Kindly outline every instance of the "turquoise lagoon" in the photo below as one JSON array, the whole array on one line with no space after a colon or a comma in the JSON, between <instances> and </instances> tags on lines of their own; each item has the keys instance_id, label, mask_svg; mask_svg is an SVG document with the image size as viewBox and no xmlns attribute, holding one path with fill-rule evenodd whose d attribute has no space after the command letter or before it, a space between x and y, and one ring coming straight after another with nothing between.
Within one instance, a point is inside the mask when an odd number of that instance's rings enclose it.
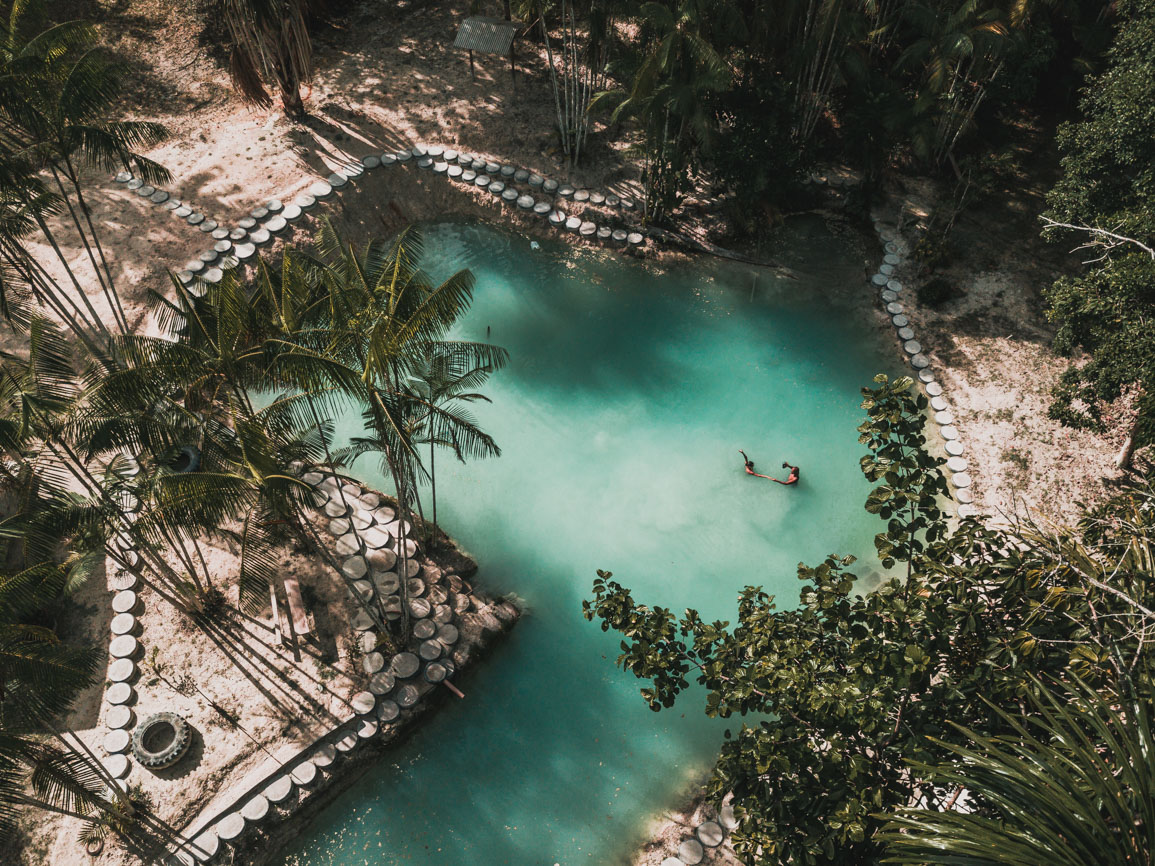
<instances>
[{"instance_id":1,"label":"turquoise lagoon","mask_svg":"<svg viewBox=\"0 0 1155 866\"><path fill-rule=\"evenodd\" d=\"M493 403L476 405L476 416L504 450L501 458L461 465L442 452L437 459L439 522L482 564L475 581L491 594L517 593L526 612L508 640L459 682L467 698L445 704L408 743L381 760L309 825L285 853L285 863L314 865L397 864L472 866L624 863L644 838L648 819L677 803L711 765L725 724L705 718L700 693L688 693L675 709L652 713L638 695L640 683L614 666L619 641L580 616L598 567L609 570L644 603L697 608L708 618L732 618L741 587L761 584L787 606L797 603L796 566L833 552L858 554L860 575L878 568L870 542L879 526L862 508L868 488L858 469L859 390L877 371L894 371L894 352L831 289L862 284L861 266L840 243L813 226L795 238L790 263L804 276L797 281L715 261L657 271L600 251L569 249L471 224L426 226L427 268L436 279L468 266L477 277L475 300L459 336L498 343L509 350L512 362L486 388ZM783 460L801 466L801 483L792 489L744 474L738 449L745 449L763 473L783 477ZM367 461L356 469L368 482L389 488Z\"/></svg>"}]
</instances>

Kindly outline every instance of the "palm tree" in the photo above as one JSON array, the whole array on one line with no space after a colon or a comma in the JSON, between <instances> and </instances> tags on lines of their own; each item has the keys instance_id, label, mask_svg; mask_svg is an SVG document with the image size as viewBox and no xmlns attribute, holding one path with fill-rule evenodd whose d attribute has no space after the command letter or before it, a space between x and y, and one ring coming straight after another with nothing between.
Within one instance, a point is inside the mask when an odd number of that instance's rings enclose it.
<instances>
[{"instance_id":1,"label":"palm tree","mask_svg":"<svg viewBox=\"0 0 1155 866\"><path fill-rule=\"evenodd\" d=\"M409 388L419 414L416 442L429 445L429 462L428 473L431 485L432 515L431 539L437 536L437 510L435 456L437 446L450 448L463 464L467 458L497 457L502 453L492 438L480 428L463 404L479 401L490 402L489 398L477 391L495 370L492 366L463 367L452 352L438 351L426 359L421 371L410 377Z\"/></svg>"},{"instance_id":2,"label":"palm tree","mask_svg":"<svg viewBox=\"0 0 1155 866\"><path fill-rule=\"evenodd\" d=\"M235 88L245 100L263 108L273 103L265 83L270 80L276 84L285 113L292 117L301 117L306 113L300 93L300 85L309 83L312 77L312 53L306 18L311 0L223 0L222 10L232 41L230 48L230 73Z\"/></svg>"},{"instance_id":3,"label":"palm tree","mask_svg":"<svg viewBox=\"0 0 1155 866\"><path fill-rule=\"evenodd\" d=\"M954 755L952 763L928 771L934 786L967 793L973 803L973 811L910 809L900 811L881 836L887 845L885 863L954 866L1034 866L1045 863L1057 866L1129 866L1151 863L1155 852L1155 766L1153 762L1152 705L1149 685L1122 699L1110 700L1078 680L1070 686L1044 687L1026 700L1026 715L1014 715L996 708L1010 733L990 737L959 727L969 740L969 745L939 744Z\"/></svg>"}]
</instances>

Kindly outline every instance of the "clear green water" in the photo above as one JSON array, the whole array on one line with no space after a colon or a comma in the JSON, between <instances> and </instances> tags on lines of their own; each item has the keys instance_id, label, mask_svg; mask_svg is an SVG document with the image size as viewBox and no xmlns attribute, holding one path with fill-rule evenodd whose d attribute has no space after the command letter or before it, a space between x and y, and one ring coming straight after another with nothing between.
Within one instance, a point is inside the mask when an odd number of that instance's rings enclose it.
<instances>
[{"instance_id":1,"label":"clear green water","mask_svg":"<svg viewBox=\"0 0 1155 866\"><path fill-rule=\"evenodd\" d=\"M491 593L516 592L527 611L508 641L459 683L468 699L447 704L409 742L383 760L315 820L285 857L298 864L485 864L613 864L626 861L644 835L647 818L672 805L712 763L723 726L704 717L697 694L688 695L675 710L651 713L637 694L640 683L614 667L619 642L580 616L597 568L610 569L640 600L680 609L693 604L708 617L730 618L741 586L762 584L787 606L797 603L796 566L833 552L863 555L858 573L869 572L875 521L861 508L868 489L858 469L859 388L876 372L893 369L877 339L824 293L832 284L861 281L861 272L840 244L816 231L798 240L803 281L779 280L763 271L751 299L752 269L710 262L660 273L604 254L545 245L533 252L527 239L476 226L448 224L427 227L428 269L437 278L467 266L477 274L476 302L460 333L504 345L511 353L511 366L490 381L491 405L479 405L476 414L504 450L500 459L464 465L438 456L439 520L482 565L476 581ZM763 472L774 475L784 459L801 466L802 483L791 489L744 474L737 448L744 448ZM381 487L385 483L367 463L357 473Z\"/></svg>"}]
</instances>

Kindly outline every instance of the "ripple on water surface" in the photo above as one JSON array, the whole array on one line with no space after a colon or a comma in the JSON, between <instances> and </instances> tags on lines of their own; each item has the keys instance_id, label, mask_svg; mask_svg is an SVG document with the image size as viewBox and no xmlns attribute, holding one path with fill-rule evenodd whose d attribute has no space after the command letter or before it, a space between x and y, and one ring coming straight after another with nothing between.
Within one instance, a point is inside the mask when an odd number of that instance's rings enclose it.
<instances>
[{"instance_id":1,"label":"ripple on water surface","mask_svg":"<svg viewBox=\"0 0 1155 866\"><path fill-rule=\"evenodd\" d=\"M893 352L828 290L834 285L861 285L861 274L848 253L827 236L800 237L811 277L791 281L712 261L660 272L595 251L575 251L475 226L444 224L426 228L427 269L438 279L467 266L477 275L475 301L458 337L495 342L511 351L511 364L486 386L493 403L475 403L473 413L504 451L500 459L462 464L441 453L437 461L438 520L482 563L477 583L492 593L517 592L528 611L507 641L460 684L468 696L441 709L416 736L377 764L313 822L286 855L286 863L319 864L610 864L628 861L652 814L674 805L688 784L712 764L723 725L705 718L697 695L689 695L673 710L651 714L638 695L639 682L613 667L619 641L582 619L580 605L598 568L610 569L643 602L698 608L708 617L732 618L741 586L762 584L786 605L797 603L797 562L815 563L831 552L869 555L876 524L861 508L868 488L858 469L859 390L879 370L894 372ZM745 449L762 473L784 477L781 462L801 465L801 484L792 489L743 474L738 448ZM356 467L369 483L385 486L368 461ZM355 435L355 418L341 432Z\"/></svg>"}]
</instances>

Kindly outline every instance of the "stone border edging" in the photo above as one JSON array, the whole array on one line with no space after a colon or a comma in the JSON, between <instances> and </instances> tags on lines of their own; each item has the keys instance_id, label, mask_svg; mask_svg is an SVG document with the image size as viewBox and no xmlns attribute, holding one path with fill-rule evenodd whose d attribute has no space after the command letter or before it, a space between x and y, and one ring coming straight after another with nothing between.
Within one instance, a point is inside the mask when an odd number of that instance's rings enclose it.
<instances>
[{"instance_id":1,"label":"stone border edging","mask_svg":"<svg viewBox=\"0 0 1155 866\"><path fill-rule=\"evenodd\" d=\"M887 226L876 216L872 221L876 232L884 245L884 257L878 271L870 279L871 284L880 290L880 299L894 327L908 361L929 398L934 420L945 443L945 449L948 455L946 463L957 507L956 512L961 519L978 515L971 489L972 478L968 471L969 466L952 411L943 396L943 388L930 369L930 361L904 313L904 307L898 299L903 288L902 283L894 278L895 269L902 261L906 251L906 243L896 229Z\"/></svg>"}]
</instances>

